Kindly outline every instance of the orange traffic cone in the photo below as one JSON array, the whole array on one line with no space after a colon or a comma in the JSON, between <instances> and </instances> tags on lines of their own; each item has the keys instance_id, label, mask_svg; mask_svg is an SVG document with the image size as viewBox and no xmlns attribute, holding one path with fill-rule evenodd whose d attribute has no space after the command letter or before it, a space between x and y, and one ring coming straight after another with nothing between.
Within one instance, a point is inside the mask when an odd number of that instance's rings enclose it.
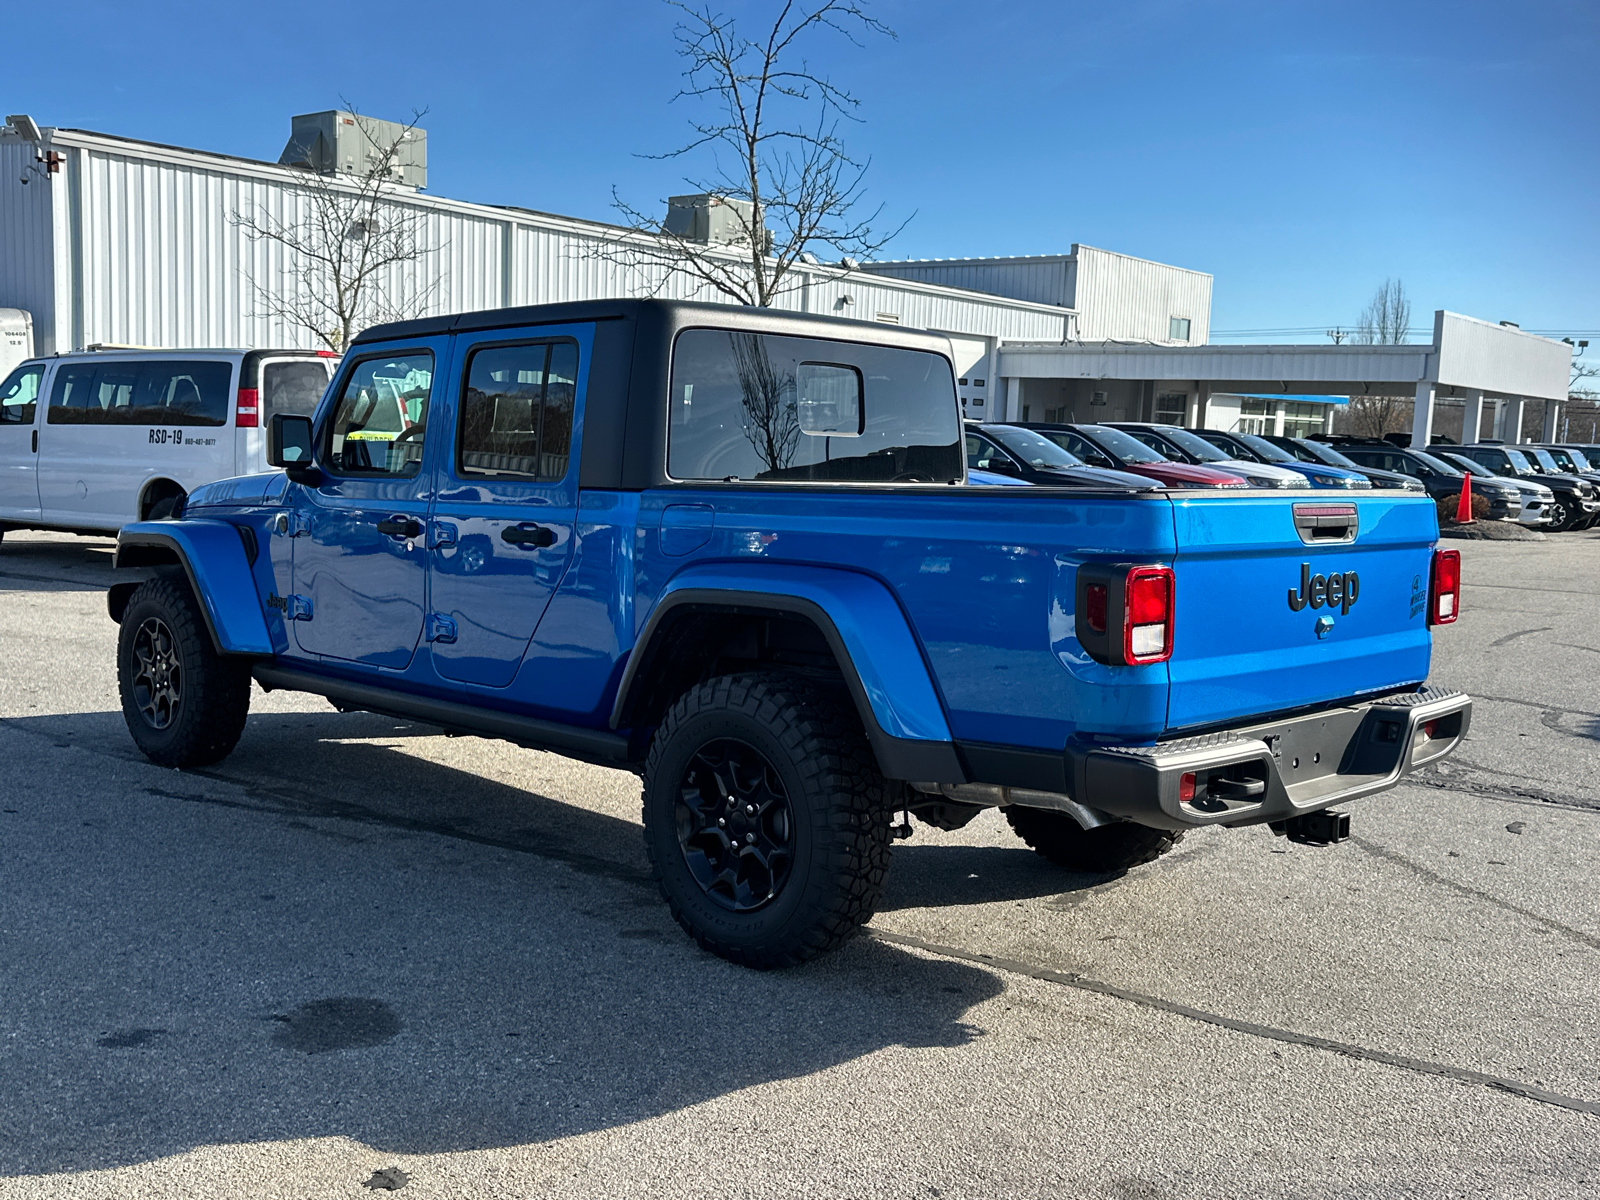
<instances>
[{"instance_id":1,"label":"orange traffic cone","mask_svg":"<svg viewBox=\"0 0 1600 1200\"><path fill-rule=\"evenodd\" d=\"M1471 476L1469 472L1464 478L1455 519L1456 523L1461 524L1472 523L1473 519L1472 510Z\"/></svg>"}]
</instances>

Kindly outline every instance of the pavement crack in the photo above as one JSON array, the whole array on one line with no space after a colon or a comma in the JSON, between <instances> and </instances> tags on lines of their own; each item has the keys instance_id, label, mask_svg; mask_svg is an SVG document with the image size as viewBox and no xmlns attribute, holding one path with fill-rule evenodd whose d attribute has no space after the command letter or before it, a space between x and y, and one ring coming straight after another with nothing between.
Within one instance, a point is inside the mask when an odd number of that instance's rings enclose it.
<instances>
[{"instance_id":1,"label":"pavement crack","mask_svg":"<svg viewBox=\"0 0 1600 1200\"><path fill-rule=\"evenodd\" d=\"M1474 701L1484 700L1533 708L1542 712L1553 711L1568 715L1596 718L1600 718L1600 713L1588 710L1565 708L1549 704L1545 701L1533 701L1520 698L1500 696L1477 692L1471 692Z\"/></svg>"},{"instance_id":2,"label":"pavement crack","mask_svg":"<svg viewBox=\"0 0 1600 1200\"><path fill-rule=\"evenodd\" d=\"M1600 812L1600 801L1584 797L1562 794L1516 784L1487 782L1471 778L1475 774L1502 775L1509 778L1526 779L1527 775L1497 771L1456 757L1451 761L1448 773L1429 769L1407 778L1402 786L1420 787L1516 803L1545 805L1587 812Z\"/></svg>"},{"instance_id":3,"label":"pavement crack","mask_svg":"<svg viewBox=\"0 0 1600 1200\"><path fill-rule=\"evenodd\" d=\"M1600 1102L1571 1097L1508 1078L1237 1019L1153 996L1099 980L1001 957L926 941L912 936L868 928L868 935L882 942L1112 998L1266 1040L1320 1050L1411 1072L1494 1089L1542 1104L1592 1116L1600 1116Z\"/></svg>"},{"instance_id":4,"label":"pavement crack","mask_svg":"<svg viewBox=\"0 0 1600 1200\"><path fill-rule=\"evenodd\" d=\"M1420 877L1470 898L1481 900L1535 922L1561 935L1592 949L1600 950L1600 938L1559 922L1482 890L1449 878L1391 849L1361 837L1351 837L1351 841L1369 854L1405 868Z\"/></svg>"}]
</instances>

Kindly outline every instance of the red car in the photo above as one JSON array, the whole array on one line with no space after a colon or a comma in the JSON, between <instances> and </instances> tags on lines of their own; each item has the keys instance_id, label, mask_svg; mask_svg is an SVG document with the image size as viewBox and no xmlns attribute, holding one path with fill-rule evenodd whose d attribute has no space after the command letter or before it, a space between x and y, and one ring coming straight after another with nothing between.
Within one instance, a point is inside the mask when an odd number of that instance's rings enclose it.
<instances>
[{"instance_id":1,"label":"red car","mask_svg":"<svg viewBox=\"0 0 1600 1200\"><path fill-rule=\"evenodd\" d=\"M1077 424L1022 423L1025 428L1035 430L1093 466L1112 468L1144 476L1174 488L1248 488L1248 482L1239 475L1221 468L1175 463L1121 430L1099 425Z\"/></svg>"}]
</instances>

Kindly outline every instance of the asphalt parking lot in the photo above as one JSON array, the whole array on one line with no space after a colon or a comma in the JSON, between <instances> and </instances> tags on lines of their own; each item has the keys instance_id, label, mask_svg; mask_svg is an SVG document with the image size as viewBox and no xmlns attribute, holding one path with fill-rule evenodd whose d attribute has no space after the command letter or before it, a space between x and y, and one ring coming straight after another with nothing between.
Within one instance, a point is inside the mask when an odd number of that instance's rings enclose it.
<instances>
[{"instance_id":1,"label":"asphalt parking lot","mask_svg":"<svg viewBox=\"0 0 1600 1200\"><path fill-rule=\"evenodd\" d=\"M216 770L159 770L136 754L116 705L113 626L104 613L110 541L10 533L0 559L0 1196L366 1197L378 1171L420 1196L1354 1197L1375 1195L1593 1197L1600 1188L1600 674L1600 530L1530 543L1463 543L1464 615L1436 639L1435 679L1478 698L1470 739L1451 764L1353 808L1353 841L1321 850L1286 844L1263 829L1193 833L1165 860L1116 880L1067 874L1029 853L992 812L956 834L923 829L896 848L887 896L866 937L806 969L759 975L701 953L679 933L646 877L633 776L259 690L241 747Z\"/></svg>"}]
</instances>

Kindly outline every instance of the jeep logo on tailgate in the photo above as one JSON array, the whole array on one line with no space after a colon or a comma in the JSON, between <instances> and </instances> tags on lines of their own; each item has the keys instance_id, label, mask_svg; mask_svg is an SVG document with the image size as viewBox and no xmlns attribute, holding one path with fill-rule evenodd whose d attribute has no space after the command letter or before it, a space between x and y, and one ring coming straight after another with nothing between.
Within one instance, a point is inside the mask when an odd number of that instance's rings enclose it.
<instances>
[{"instance_id":1,"label":"jeep logo on tailgate","mask_svg":"<svg viewBox=\"0 0 1600 1200\"><path fill-rule=\"evenodd\" d=\"M1298 612L1309 606L1314 609L1326 606L1331 609L1337 608L1346 615L1357 600L1359 593L1359 579L1356 571L1312 576L1309 563L1302 563L1299 589L1288 589L1288 604L1291 611Z\"/></svg>"}]
</instances>

